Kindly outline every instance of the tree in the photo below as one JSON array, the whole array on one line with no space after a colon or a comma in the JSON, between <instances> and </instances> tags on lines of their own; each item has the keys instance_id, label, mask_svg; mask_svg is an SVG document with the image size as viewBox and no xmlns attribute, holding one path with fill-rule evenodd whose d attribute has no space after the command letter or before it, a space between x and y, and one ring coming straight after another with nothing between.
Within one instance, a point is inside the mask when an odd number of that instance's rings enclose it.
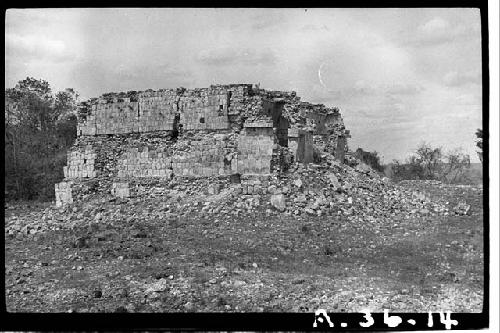
<instances>
[{"instance_id":1,"label":"tree","mask_svg":"<svg viewBox=\"0 0 500 333\"><path fill-rule=\"evenodd\" d=\"M53 96L49 82L29 77L18 82L14 88L5 89L5 187L8 197L31 199L35 197L53 196L53 183L62 177L60 156L72 144L76 135L76 122L75 111L78 95L73 89L68 89Z\"/></svg>"},{"instance_id":2,"label":"tree","mask_svg":"<svg viewBox=\"0 0 500 333\"><path fill-rule=\"evenodd\" d=\"M15 88L7 89L6 92L6 98L16 106L17 115L15 115L16 119L24 125L34 130L37 129L43 131L47 130L56 116L56 111L52 108L53 100L50 87L47 81L34 79L29 77L24 80L19 81Z\"/></svg>"},{"instance_id":3,"label":"tree","mask_svg":"<svg viewBox=\"0 0 500 333\"><path fill-rule=\"evenodd\" d=\"M449 152L445 156L445 162L442 173L441 178L449 182L454 183L462 176L464 175L464 171L470 167L470 155L462 153L461 149L457 148Z\"/></svg>"},{"instance_id":4,"label":"tree","mask_svg":"<svg viewBox=\"0 0 500 333\"><path fill-rule=\"evenodd\" d=\"M79 94L71 88L68 88L63 91L58 92L55 96L54 108L57 114L61 117L67 116L71 114L75 114L75 110L76 110L79 97Z\"/></svg>"},{"instance_id":5,"label":"tree","mask_svg":"<svg viewBox=\"0 0 500 333\"><path fill-rule=\"evenodd\" d=\"M481 163L483 162L483 130L481 129L477 129L476 133L475 133L478 140L476 143L477 147L481 150L477 152Z\"/></svg>"},{"instance_id":6,"label":"tree","mask_svg":"<svg viewBox=\"0 0 500 333\"><path fill-rule=\"evenodd\" d=\"M415 153L409 156L403 164L396 160L392 161L390 173L394 179L398 180L409 179L419 179L440 180L444 182L456 182L465 180L467 176L466 171L470 165L470 159L469 155L463 153L461 149L457 148L443 154L442 148L433 148L431 145L424 142L416 149Z\"/></svg>"},{"instance_id":7,"label":"tree","mask_svg":"<svg viewBox=\"0 0 500 333\"><path fill-rule=\"evenodd\" d=\"M58 118L55 123L57 128L58 137L65 146L70 146L76 137L77 117L77 104L79 96L77 92L70 88L68 88L64 91L58 92L55 97L54 107L58 116Z\"/></svg>"},{"instance_id":8,"label":"tree","mask_svg":"<svg viewBox=\"0 0 500 333\"><path fill-rule=\"evenodd\" d=\"M441 166L442 150L441 148L432 148L428 143L422 142L416 151L416 158L411 162L419 164L422 169L422 179L434 179L438 178L440 171Z\"/></svg>"}]
</instances>

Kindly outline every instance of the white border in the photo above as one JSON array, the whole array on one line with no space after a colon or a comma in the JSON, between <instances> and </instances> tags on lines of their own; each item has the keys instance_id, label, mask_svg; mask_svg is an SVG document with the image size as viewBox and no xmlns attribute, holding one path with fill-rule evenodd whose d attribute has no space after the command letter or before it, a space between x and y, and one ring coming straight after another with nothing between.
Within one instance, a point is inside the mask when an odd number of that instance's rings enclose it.
<instances>
[{"instance_id":1,"label":"white border","mask_svg":"<svg viewBox=\"0 0 500 333\"><path fill-rule=\"evenodd\" d=\"M489 202L490 216L490 275L489 279L490 287L490 307L489 311L490 317L490 328L486 331L495 332L500 332L499 321L499 247L500 240L499 233L499 125L499 51L499 2L496 0L488 0L489 42L489 56L490 90L489 129L490 133L489 142L490 144L489 149L490 167L489 171L490 177L490 198Z\"/></svg>"}]
</instances>

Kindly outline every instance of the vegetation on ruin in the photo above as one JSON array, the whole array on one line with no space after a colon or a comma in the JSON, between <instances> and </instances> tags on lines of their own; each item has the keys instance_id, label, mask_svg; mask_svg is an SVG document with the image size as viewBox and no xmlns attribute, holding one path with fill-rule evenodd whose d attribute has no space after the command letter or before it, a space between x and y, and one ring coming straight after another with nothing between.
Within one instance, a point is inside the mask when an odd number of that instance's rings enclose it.
<instances>
[{"instance_id":1,"label":"vegetation on ruin","mask_svg":"<svg viewBox=\"0 0 500 333\"><path fill-rule=\"evenodd\" d=\"M379 172L384 172L384 166L381 164L380 157L376 151L373 152L365 151L361 148L358 148L355 153L355 157L368 165L373 169Z\"/></svg>"}]
</instances>

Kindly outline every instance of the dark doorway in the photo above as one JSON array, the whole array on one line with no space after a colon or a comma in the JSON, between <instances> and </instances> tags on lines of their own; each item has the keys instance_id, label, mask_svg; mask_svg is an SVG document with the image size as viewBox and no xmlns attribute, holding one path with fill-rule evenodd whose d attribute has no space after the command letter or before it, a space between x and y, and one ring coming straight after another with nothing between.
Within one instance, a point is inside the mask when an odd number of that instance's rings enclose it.
<instances>
[{"instance_id":1,"label":"dark doorway","mask_svg":"<svg viewBox=\"0 0 500 333\"><path fill-rule=\"evenodd\" d=\"M273 127L277 130L276 134L278 139L278 144L284 147L288 147L288 131L289 123L287 119L282 116L284 106L284 102L268 100L264 100L263 105L264 111L266 115L271 117L273 121Z\"/></svg>"},{"instance_id":2,"label":"dark doorway","mask_svg":"<svg viewBox=\"0 0 500 333\"><path fill-rule=\"evenodd\" d=\"M177 140L178 136L181 134L182 130L182 124L179 124L180 120L180 115L181 114L177 113L174 118L172 135L172 139Z\"/></svg>"}]
</instances>

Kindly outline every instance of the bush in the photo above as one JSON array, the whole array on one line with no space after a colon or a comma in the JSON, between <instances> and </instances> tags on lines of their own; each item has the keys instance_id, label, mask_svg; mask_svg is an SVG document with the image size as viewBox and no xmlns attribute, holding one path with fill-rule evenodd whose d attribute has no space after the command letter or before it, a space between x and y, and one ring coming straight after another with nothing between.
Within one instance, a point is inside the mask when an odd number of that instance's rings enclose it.
<instances>
[{"instance_id":1,"label":"bush","mask_svg":"<svg viewBox=\"0 0 500 333\"><path fill-rule=\"evenodd\" d=\"M371 167L373 169L379 172L384 172L384 167L380 162L380 157L379 157L377 152L376 151L372 152L364 151L362 148L358 148L355 153L355 157Z\"/></svg>"},{"instance_id":2,"label":"bush","mask_svg":"<svg viewBox=\"0 0 500 333\"><path fill-rule=\"evenodd\" d=\"M415 153L407 158L405 163L401 163L395 159L387 170L385 171L386 175L390 175L391 178L397 181L402 180L439 180L443 182L454 183L471 182L467 177L467 171L470 165L470 159L469 155L462 153L460 149L455 149L446 153L442 153L442 148L432 148L429 144L423 143L416 149Z\"/></svg>"}]
</instances>

